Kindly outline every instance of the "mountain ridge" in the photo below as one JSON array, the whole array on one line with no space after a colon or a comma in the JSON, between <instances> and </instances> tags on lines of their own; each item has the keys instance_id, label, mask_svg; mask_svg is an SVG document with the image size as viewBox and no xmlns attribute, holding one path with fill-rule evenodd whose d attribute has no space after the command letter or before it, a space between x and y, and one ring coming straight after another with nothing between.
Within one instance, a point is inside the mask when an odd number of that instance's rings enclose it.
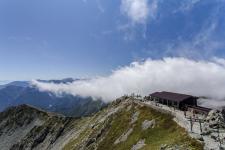
<instances>
[{"instance_id":1,"label":"mountain ridge","mask_svg":"<svg viewBox=\"0 0 225 150\"><path fill-rule=\"evenodd\" d=\"M82 116L86 116L96 112L103 107L105 107L106 103L99 99L100 100L94 100L90 97L73 96L73 95L68 94L64 94L60 96L58 96L54 93L46 91L40 91L37 87L30 85L28 81L15 81L5 85L3 86L5 87L0 89L0 111L2 111L6 108L10 106L15 106L23 104L29 104L33 106L35 106L44 110L53 112L60 113L67 116L72 116L77 117ZM54 82L52 81L59 83L71 82L75 81L75 79L69 78L68 79L58 80L43 80L43 82Z\"/></svg>"},{"instance_id":2,"label":"mountain ridge","mask_svg":"<svg viewBox=\"0 0 225 150\"><path fill-rule=\"evenodd\" d=\"M23 149L32 150L30 149L36 150L40 149L47 150L72 150L70 149L79 150L90 150L94 149L99 150L103 150L107 149L112 150L116 149L121 150L127 149L136 150L135 147L142 147L139 149L159 149L164 146L166 149L178 147L178 148L182 149L186 148L199 150L203 148L202 144L196 140L192 139L183 128L182 128L175 123L170 115L161 113L155 110L135 102L135 100L129 97L125 98L124 97L116 100L111 103L105 108L90 116L78 118L61 116L56 114L49 114L46 112L27 105L18 106L9 108L8 111L0 112L0 145L3 149L1 150L19 150Z\"/></svg>"}]
</instances>

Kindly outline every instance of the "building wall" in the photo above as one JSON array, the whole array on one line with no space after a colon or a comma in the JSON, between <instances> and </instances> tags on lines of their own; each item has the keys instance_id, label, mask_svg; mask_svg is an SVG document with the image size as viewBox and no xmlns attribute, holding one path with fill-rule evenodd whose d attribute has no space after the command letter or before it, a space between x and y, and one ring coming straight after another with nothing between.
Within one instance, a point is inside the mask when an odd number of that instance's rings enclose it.
<instances>
[{"instance_id":1,"label":"building wall","mask_svg":"<svg viewBox=\"0 0 225 150\"><path fill-rule=\"evenodd\" d=\"M193 106L197 106L197 98L193 97L188 99L187 99L181 102L180 103L180 104L179 108L182 110L187 110L187 107L188 105Z\"/></svg>"},{"instance_id":2,"label":"building wall","mask_svg":"<svg viewBox=\"0 0 225 150\"><path fill-rule=\"evenodd\" d=\"M162 99L155 97L150 97L150 100L158 102L165 105L176 107L181 110L187 110L187 106L186 108L187 105L193 106L197 106L197 98L193 97L190 98L180 102L176 101L166 100L168 99Z\"/></svg>"}]
</instances>

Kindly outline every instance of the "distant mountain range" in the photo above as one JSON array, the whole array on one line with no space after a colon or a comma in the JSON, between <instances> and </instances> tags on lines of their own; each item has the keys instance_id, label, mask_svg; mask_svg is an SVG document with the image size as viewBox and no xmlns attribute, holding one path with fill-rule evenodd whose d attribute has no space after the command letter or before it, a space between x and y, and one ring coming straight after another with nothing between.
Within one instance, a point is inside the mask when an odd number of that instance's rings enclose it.
<instances>
[{"instance_id":1,"label":"distant mountain range","mask_svg":"<svg viewBox=\"0 0 225 150\"><path fill-rule=\"evenodd\" d=\"M10 106L16 106L22 104L28 104L45 110L62 114L68 116L80 117L81 116L86 116L96 112L107 104L100 100L94 100L90 97L84 98L79 96L75 96L67 94L64 94L60 96L57 96L53 93L45 91L40 91L35 87L31 85L30 85L29 81L15 81L2 86L1 84L0 89L0 111L2 111L6 108ZM37 81L48 83L54 83L58 84L63 83L70 83L79 79L66 78L68 79L58 80L39 80Z\"/></svg>"},{"instance_id":2,"label":"distant mountain range","mask_svg":"<svg viewBox=\"0 0 225 150\"><path fill-rule=\"evenodd\" d=\"M80 79L66 78L65 79L59 80L42 80L38 79L37 81L47 83L53 83L57 84L64 83L64 84L68 83L72 83L72 82L80 80Z\"/></svg>"}]
</instances>

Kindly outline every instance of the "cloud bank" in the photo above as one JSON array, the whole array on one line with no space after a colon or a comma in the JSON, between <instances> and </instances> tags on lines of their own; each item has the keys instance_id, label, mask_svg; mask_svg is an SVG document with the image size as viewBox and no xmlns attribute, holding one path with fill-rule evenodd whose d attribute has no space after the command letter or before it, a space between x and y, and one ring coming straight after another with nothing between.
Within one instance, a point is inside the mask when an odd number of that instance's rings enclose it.
<instances>
[{"instance_id":1,"label":"cloud bank","mask_svg":"<svg viewBox=\"0 0 225 150\"><path fill-rule=\"evenodd\" d=\"M160 91L165 91L178 92L195 95L196 96L206 96L221 102L225 97L225 60L216 58L211 61L196 61L184 58L166 58L158 60L153 60L149 59L143 62L134 62L129 66L123 67L116 70L112 72L112 74L106 77L100 77L89 80L82 80L67 84L42 83L35 80L31 83L36 86L43 91L49 91L53 92L57 94L66 93L77 95L85 97L90 96L94 98L101 98L105 101L110 101L125 94L137 93L143 96L147 95L153 92Z\"/></svg>"}]
</instances>

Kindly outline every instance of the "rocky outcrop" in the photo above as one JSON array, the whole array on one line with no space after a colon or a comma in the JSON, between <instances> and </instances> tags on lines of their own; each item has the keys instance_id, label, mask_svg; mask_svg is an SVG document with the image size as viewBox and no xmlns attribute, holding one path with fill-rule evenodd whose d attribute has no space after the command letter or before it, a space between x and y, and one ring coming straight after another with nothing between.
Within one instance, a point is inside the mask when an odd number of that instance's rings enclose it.
<instances>
[{"instance_id":1,"label":"rocky outcrop","mask_svg":"<svg viewBox=\"0 0 225 150\"><path fill-rule=\"evenodd\" d=\"M160 150L191 150L188 148L184 146L186 145L172 145L162 144L160 148Z\"/></svg>"},{"instance_id":2,"label":"rocky outcrop","mask_svg":"<svg viewBox=\"0 0 225 150\"><path fill-rule=\"evenodd\" d=\"M218 110L212 110L212 112L211 110L205 120L206 124L208 124L209 127L214 129L219 127L221 128L225 128L225 123L222 112Z\"/></svg>"},{"instance_id":3,"label":"rocky outcrop","mask_svg":"<svg viewBox=\"0 0 225 150\"><path fill-rule=\"evenodd\" d=\"M141 112L136 111L138 112L135 112L132 116L130 124L131 124L135 123L138 119L138 117L140 113Z\"/></svg>"},{"instance_id":4,"label":"rocky outcrop","mask_svg":"<svg viewBox=\"0 0 225 150\"><path fill-rule=\"evenodd\" d=\"M149 121L150 120L145 120L142 124L142 130L145 130L151 127L152 128L154 128L156 123L154 118L153 120Z\"/></svg>"},{"instance_id":5,"label":"rocky outcrop","mask_svg":"<svg viewBox=\"0 0 225 150\"><path fill-rule=\"evenodd\" d=\"M225 129L225 122L221 111L217 110L213 110L211 111L210 111L208 115L204 121L203 127L203 131L202 134L204 135L208 135L212 134L212 136L210 137L215 137L213 136L214 132L217 132L217 129Z\"/></svg>"},{"instance_id":6,"label":"rocky outcrop","mask_svg":"<svg viewBox=\"0 0 225 150\"><path fill-rule=\"evenodd\" d=\"M225 107L222 108L222 114L225 121Z\"/></svg>"},{"instance_id":7,"label":"rocky outcrop","mask_svg":"<svg viewBox=\"0 0 225 150\"><path fill-rule=\"evenodd\" d=\"M217 110L211 110L208 115L204 121L202 127L202 132L201 137L200 135L198 136L202 139L198 139L204 142L206 146L205 146L206 148L204 149L214 149L216 150L223 149L224 145L224 139L225 135L223 131L225 130L225 124L223 116L221 111Z\"/></svg>"},{"instance_id":8,"label":"rocky outcrop","mask_svg":"<svg viewBox=\"0 0 225 150\"><path fill-rule=\"evenodd\" d=\"M145 145L145 139L141 139L141 140L136 143L138 144L132 145L134 146L130 149L133 150L138 150L144 147Z\"/></svg>"},{"instance_id":9,"label":"rocky outcrop","mask_svg":"<svg viewBox=\"0 0 225 150\"><path fill-rule=\"evenodd\" d=\"M22 105L17 107L12 107L8 109L4 112L0 114L0 133L1 131L0 140L0 144L1 150L7 150L12 149L10 150L32 149L39 149L38 147L46 148L52 144L62 135L64 130L69 123L72 118L67 118L63 116L45 112L31 106L26 105Z\"/></svg>"},{"instance_id":10,"label":"rocky outcrop","mask_svg":"<svg viewBox=\"0 0 225 150\"><path fill-rule=\"evenodd\" d=\"M130 128L127 132L123 133L114 143L115 144L117 144L121 142L125 142L130 134L133 132L133 128Z\"/></svg>"}]
</instances>

